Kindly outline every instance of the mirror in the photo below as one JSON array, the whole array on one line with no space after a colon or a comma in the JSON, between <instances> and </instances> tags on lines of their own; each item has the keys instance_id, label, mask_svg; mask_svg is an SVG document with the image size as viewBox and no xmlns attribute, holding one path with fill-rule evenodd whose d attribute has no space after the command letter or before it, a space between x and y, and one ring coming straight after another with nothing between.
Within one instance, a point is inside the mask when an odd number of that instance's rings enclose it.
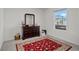
<instances>
[{"instance_id":1,"label":"mirror","mask_svg":"<svg viewBox=\"0 0 79 59\"><path fill-rule=\"evenodd\" d=\"M33 14L27 14L26 12L25 17L25 25L34 26L35 24L35 15Z\"/></svg>"}]
</instances>

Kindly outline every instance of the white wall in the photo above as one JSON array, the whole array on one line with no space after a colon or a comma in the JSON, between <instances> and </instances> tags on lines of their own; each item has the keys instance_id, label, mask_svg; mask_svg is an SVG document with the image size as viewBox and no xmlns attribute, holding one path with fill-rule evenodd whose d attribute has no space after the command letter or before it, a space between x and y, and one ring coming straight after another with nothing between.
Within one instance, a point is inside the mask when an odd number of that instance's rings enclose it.
<instances>
[{"instance_id":1,"label":"white wall","mask_svg":"<svg viewBox=\"0 0 79 59\"><path fill-rule=\"evenodd\" d=\"M68 17L67 15L68 21L67 26L67 30L62 30L54 29L54 19L55 21L54 16L54 11L58 9L47 9L46 12L46 19L47 23L46 21L46 26L48 34L49 35L51 35L66 41L68 41L76 44L79 45L79 9L68 9Z\"/></svg>"},{"instance_id":2,"label":"white wall","mask_svg":"<svg viewBox=\"0 0 79 59\"><path fill-rule=\"evenodd\" d=\"M21 22L24 21L24 14L27 13L31 13L35 14L36 18L35 17L36 21L35 20L36 24L40 25L42 29L47 29L48 36L49 35L51 35L66 41L68 41L79 45L79 34L78 36L79 30L78 32L79 28L79 25L78 27L79 23L79 9L68 9L68 18L67 16L68 19L67 30L62 30L54 29L54 15L53 14L55 10L56 10L58 9L53 9L47 8L49 9L45 8L47 9L40 9L42 8L37 9L31 8L33 9L25 8L27 9L23 8L25 9L21 8L20 9L16 8L18 9L14 8L13 9L11 8L7 9L9 8L5 9L4 10L4 20L5 18L4 23L4 30L5 28L4 33L4 37L5 41L10 40L14 40L14 35L19 32L20 34L21 32L21 28L22 30L21 26Z\"/></svg>"},{"instance_id":3,"label":"white wall","mask_svg":"<svg viewBox=\"0 0 79 59\"><path fill-rule=\"evenodd\" d=\"M2 45L2 44L4 40L3 39L3 10L4 9L0 8L0 50Z\"/></svg>"},{"instance_id":4,"label":"white wall","mask_svg":"<svg viewBox=\"0 0 79 59\"><path fill-rule=\"evenodd\" d=\"M44 20L43 17L43 11L39 8L40 9L30 8L6 8L8 9L4 9L4 20L5 18L4 23L4 30L5 28L4 33L4 37L5 41L10 40L14 40L14 35L19 32L20 34L22 32L21 28L22 30L21 26L22 28L22 23L24 20L24 14L26 13L30 13L35 14L35 20L36 24L40 25L42 29L44 27L42 23L42 20Z\"/></svg>"}]
</instances>

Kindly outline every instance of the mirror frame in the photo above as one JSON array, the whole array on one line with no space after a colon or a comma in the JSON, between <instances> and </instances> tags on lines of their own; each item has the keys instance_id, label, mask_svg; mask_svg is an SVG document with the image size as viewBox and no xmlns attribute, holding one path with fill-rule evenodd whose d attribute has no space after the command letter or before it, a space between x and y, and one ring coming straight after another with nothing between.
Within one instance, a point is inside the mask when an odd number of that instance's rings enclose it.
<instances>
[{"instance_id":1,"label":"mirror frame","mask_svg":"<svg viewBox=\"0 0 79 59\"><path fill-rule=\"evenodd\" d=\"M33 16L33 26L35 26L35 16L36 15L27 13L24 15L25 19L25 25L27 25L26 22L27 21L26 16L27 15Z\"/></svg>"}]
</instances>

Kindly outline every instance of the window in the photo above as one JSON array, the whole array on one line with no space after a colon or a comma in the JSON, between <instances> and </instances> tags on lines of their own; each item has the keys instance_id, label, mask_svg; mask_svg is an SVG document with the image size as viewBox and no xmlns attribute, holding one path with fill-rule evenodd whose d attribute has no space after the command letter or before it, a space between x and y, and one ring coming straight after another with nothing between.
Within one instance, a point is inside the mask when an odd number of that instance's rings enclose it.
<instances>
[{"instance_id":1,"label":"window","mask_svg":"<svg viewBox=\"0 0 79 59\"><path fill-rule=\"evenodd\" d=\"M67 20L67 9L59 9L61 10L56 10L54 16L55 14L55 28L58 29L66 30Z\"/></svg>"}]
</instances>

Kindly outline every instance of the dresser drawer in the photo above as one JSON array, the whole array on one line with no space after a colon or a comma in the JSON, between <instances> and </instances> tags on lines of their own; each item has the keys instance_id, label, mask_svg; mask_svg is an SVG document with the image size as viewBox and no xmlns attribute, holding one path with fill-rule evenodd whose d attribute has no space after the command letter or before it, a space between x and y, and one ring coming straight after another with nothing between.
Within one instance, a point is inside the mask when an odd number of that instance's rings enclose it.
<instances>
[{"instance_id":1,"label":"dresser drawer","mask_svg":"<svg viewBox=\"0 0 79 59\"><path fill-rule=\"evenodd\" d=\"M40 27L38 26L33 26L29 27L25 27L25 29L23 26L23 39L33 37L41 35L40 34Z\"/></svg>"}]
</instances>

